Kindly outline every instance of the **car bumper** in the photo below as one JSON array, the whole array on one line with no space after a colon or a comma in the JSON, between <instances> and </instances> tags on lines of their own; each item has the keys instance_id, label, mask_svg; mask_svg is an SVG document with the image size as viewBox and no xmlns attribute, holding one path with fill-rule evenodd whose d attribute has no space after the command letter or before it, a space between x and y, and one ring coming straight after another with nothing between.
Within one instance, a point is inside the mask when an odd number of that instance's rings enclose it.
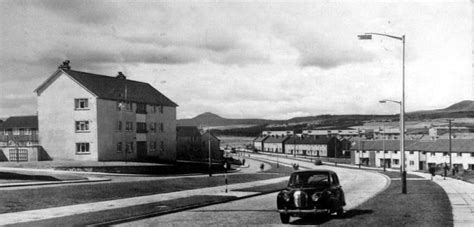
<instances>
[{"instance_id":1,"label":"car bumper","mask_svg":"<svg viewBox=\"0 0 474 227\"><path fill-rule=\"evenodd\" d=\"M315 209L278 209L279 214L280 213L289 214L312 214L323 213L327 213L328 211L328 209L319 209L313 208Z\"/></svg>"}]
</instances>

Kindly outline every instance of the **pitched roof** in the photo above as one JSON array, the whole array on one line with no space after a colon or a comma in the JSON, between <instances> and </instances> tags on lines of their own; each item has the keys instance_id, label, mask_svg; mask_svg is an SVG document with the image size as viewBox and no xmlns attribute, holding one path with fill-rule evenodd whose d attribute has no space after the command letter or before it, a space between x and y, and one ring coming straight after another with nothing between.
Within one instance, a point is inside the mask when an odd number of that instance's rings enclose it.
<instances>
[{"instance_id":1,"label":"pitched roof","mask_svg":"<svg viewBox=\"0 0 474 227\"><path fill-rule=\"evenodd\" d=\"M195 126L179 126L177 127L176 128L176 132L178 137L188 137L197 136L201 136L199 129Z\"/></svg>"},{"instance_id":2,"label":"pitched roof","mask_svg":"<svg viewBox=\"0 0 474 227\"><path fill-rule=\"evenodd\" d=\"M147 83L120 78L84 72L65 69L59 69L52 77L61 71L68 75L83 86L88 90L102 99L115 100L119 101L124 100L134 102L176 107L178 105L172 101L149 84ZM51 76L48 80L35 90L38 92L45 88L46 84L51 81Z\"/></svg>"},{"instance_id":3,"label":"pitched roof","mask_svg":"<svg viewBox=\"0 0 474 227\"><path fill-rule=\"evenodd\" d=\"M270 136L266 135L264 136L260 136L254 139L254 142L262 142L267 138Z\"/></svg>"},{"instance_id":4,"label":"pitched roof","mask_svg":"<svg viewBox=\"0 0 474 227\"><path fill-rule=\"evenodd\" d=\"M270 136L263 142L266 143L282 143L289 138L291 137L288 136Z\"/></svg>"},{"instance_id":5,"label":"pitched roof","mask_svg":"<svg viewBox=\"0 0 474 227\"><path fill-rule=\"evenodd\" d=\"M202 137L207 139L209 136L209 135L219 141L221 140L211 132L209 131L207 131L201 134Z\"/></svg>"},{"instance_id":6,"label":"pitched roof","mask_svg":"<svg viewBox=\"0 0 474 227\"><path fill-rule=\"evenodd\" d=\"M432 152L448 152L449 150L449 139L437 139L439 140L429 141L421 141L408 147L410 150L414 150ZM474 152L474 139L452 139L451 142L451 151L454 152Z\"/></svg>"},{"instance_id":7,"label":"pitched roof","mask_svg":"<svg viewBox=\"0 0 474 227\"><path fill-rule=\"evenodd\" d=\"M4 122L0 125L0 129L4 129L23 128L29 128L38 129L38 116L34 115L32 116L16 116L10 117Z\"/></svg>"},{"instance_id":8,"label":"pitched roof","mask_svg":"<svg viewBox=\"0 0 474 227\"><path fill-rule=\"evenodd\" d=\"M285 144L290 144L288 145L295 144L327 144L329 140L327 137L320 138L316 138L312 136L308 136L310 137L292 137L286 141L285 140Z\"/></svg>"},{"instance_id":9,"label":"pitched roof","mask_svg":"<svg viewBox=\"0 0 474 227\"><path fill-rule=\"evenodd\" d=\"M386 150L400 150L400 140L362 140L360 141L354 141L353 145L351 146L351 150L375 150L377 151L385 149ZM411 140L405 140L405 150L408 150L408 147L419 141Z\"/></svg>"}]
</instances>

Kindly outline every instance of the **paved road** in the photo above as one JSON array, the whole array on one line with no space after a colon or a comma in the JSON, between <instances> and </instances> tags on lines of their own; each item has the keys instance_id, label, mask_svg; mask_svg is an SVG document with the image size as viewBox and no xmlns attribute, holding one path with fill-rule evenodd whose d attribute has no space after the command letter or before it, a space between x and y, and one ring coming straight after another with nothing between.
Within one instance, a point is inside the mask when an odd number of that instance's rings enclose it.
<instances>
[{"instance_id":1,"label":"paved road","mask_svg":"<svg viewBox=\"0 0 474 227\"><path fill-rule=\"evenodd\" d=\"M279 216L276 210L276 193L259 196L223 204L215 205L162 216L124 224L122 226L137 226L149 225L153 226L162 225L171 225L182 226L197 225L201 226L216 225L222 226L231 225L269 225L280 224ZM376 173L357 170L338 168L327 166L314 166L313 164L302 162L298 162L300 167L332 169L337 172L341 180L341 183L346 194L346 201L347 203L346 210L354 208L384 189L389 183L389 179L382 175ZM278 162L291 164L296 161L280 158ZM270 157L253 155L254 158L263 158L268 159ZM291 220L298 222L298 219L294 218Z\"/></svg>"}]
</instances>

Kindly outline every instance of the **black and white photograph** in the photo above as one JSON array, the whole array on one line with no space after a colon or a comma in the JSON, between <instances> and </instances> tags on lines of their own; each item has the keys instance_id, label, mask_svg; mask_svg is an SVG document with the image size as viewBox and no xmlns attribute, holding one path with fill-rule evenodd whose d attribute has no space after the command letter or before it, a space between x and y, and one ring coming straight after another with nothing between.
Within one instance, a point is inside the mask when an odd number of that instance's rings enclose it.
<instances>
[{"instance_id":1,"label":"black and white photograph","mask_svg":"<svg viewBox=\"0 0 474 227\"><path fill-rule=\"evenodd\" d=\"M0 0L0 226L384 226L474 226L474 0L283 0L279 1L253 0Z\"/></svg>"}]
</instances>

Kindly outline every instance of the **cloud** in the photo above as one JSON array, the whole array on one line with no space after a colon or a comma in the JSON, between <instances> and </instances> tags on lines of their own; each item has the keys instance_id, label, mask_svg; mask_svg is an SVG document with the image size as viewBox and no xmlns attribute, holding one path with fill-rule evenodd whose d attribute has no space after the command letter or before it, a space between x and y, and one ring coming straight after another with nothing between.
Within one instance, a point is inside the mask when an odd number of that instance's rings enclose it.
<instances>
[{"instance_id":1,"label":"cloud","mask_svg":"<svg viewBox=\"0 0 474 227\"><path fill-rule=\"evenodd\" d=\"M83 0L70 0L66 1L60 0L44 0L40 1L32 1L33 3L38 5L38 6L56 14L62 18L69 18L80 23L91 25L92 24L104 24L108 23L112 21L118 16L117 9L112 1L105 1Z\"/></svg>"}]
</instances>

